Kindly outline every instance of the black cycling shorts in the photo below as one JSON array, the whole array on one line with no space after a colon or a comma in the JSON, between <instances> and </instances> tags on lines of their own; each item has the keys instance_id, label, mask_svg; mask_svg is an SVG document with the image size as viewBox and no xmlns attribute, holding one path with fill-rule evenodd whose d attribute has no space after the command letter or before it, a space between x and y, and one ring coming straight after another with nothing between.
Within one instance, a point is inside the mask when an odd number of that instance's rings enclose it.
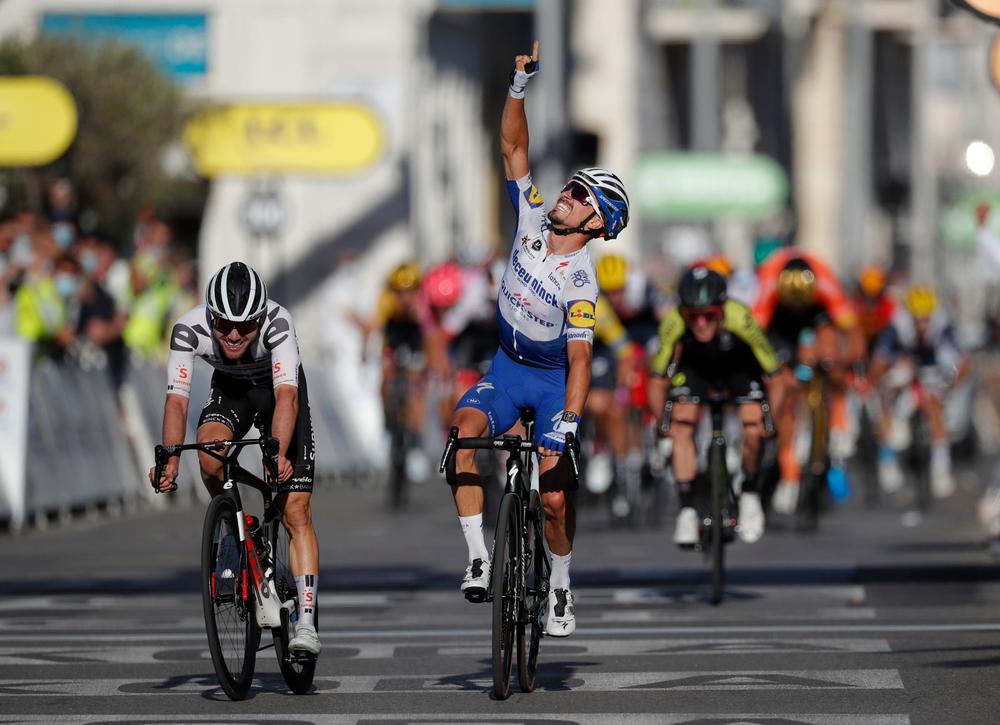
<instances>
[{"instance_id":1,"label":"black cycling shorts","mask_svg":"<svg viewBox=\"0 0 1000 725\"><path fill-rule=\"evenodd\" d=\"M591 389L614 390L617 382L617 360L615 352L609 347L603 344L597 343L593 348L591 371Z\"/></svg>"},{"instance_id":2,"label":"black cycling shorts","mask_svg":"<svg viewBox=\"0 0 1000 725\"><path fill-rule=\"evenodd\" d=\"M764 389L762 380L759 374L739 369L734 370L693 368L679 365L670 379L671 383L669 394L670 399L675 402L696 403L707 402L710 391L727 391L731 402L738 404L764 400Z\"/></svg>"},{"instance_id":3,"label":"black cycling shorts","mask_svg":"<svg viewBox=\"0 0 1000 725\"><path fill-rule=\"evenodd\" d=\"M274 390L269 383L264 385L236 379L218 372L213 375L211 393L202 410L198 423L199 427L206 423L221 423L231 430L234 439L243 439L255 423L255 418L258 414L263 434L269 433L275 402ZM300 365L298 376L298 417L287 455L293 466L293 475L289 480L278 485L278 492L312 492L314 477L315 455L314 433L312 428L305 373Z\"/></svg>"}]
</instances>

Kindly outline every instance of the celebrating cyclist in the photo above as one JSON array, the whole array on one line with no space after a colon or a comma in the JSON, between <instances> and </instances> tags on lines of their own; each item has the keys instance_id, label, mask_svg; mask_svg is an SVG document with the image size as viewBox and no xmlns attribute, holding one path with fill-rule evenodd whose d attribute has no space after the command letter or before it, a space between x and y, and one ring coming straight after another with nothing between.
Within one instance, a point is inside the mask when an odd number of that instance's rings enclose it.
<instances>
[{"instance_id":1,"label":"celebrating cyclist","mask_svg":"<svg viewBox=\"0 0 1000 725\"><path fill-rule=\"evenodd\" d=\"M739 504L738 534L743 541L754 543L763 535L765 520L758 490L765 429L763 407L765 398L764 379L779 370L778 359L764 332L754 320L748 307L727 297L725 277L705 267L694 267L683 275L678 288L679 304L662 322L660 328L660 348L652 364L653 377L650 386L650 402L656 411L663 411L668 394L673 403L669 424L669 434L673 441L672 463L681 507L677 518L674 540L680 546L694 546L698 540L698 516L694 506L694 483L697 463L694 432L710 391L727 391L738 410L743 427L742 455L743 479Z\"/></svg>"},{"instance_id":2,"label":"celebrating cyclist","mask_svg":"<svg viewBox=\"0 0 1000 725\"><path fill-rule=\"evenodd\" d=\"M950 438L943 406L944 397L950 387L968 376L971 369L970 358L958 345L954 329L947 315L938 304L937 296L932 288L918 285L908 288L904 308L897 311L890 326L882 333L875 347L872 365L872 379L883 392L883 413L880 433L879 478L882 489L890 494L902 487L903 479L891 433L895 416L892 403L896 396L916 378L920 380L924 393L916 398L922 414L927 416L931 435L931 490L938 499L949 496L954 492L955 484L951 469ZM892 377L900 379L903 384L893 384ZM906 421L898 421L895 426L906 425Z\"/></svg>"},{"instance_id":3,"label":"celebrating cyclist","mask_svg":"<svg viewBox=\"0 0 1000 725\"><path fill-rule=\"evenodd\" d=\"M847 368L863 359L863 342L854 310L842 286L828 266L815 256L797 248L791 247L775 251L759 269L759 293L752 312L768 335L780 361L791 364L774 377L770 391L778 437L778 458L781 478L771 503L779 513L793 513L797 505L801 467L794 448L796 417L802 380L807 379L816 364L827 372L831 387L831 430L830 435L831 469L843 476L841 462L849 440L846 390Z\"/></svg>"},{"instance_id":4,"label":"celebrating cyclist","mask_svg":"<svg viewBox=\"0 0 1000 725\"><path fill-rule=\"evenodd\" d=\"M575 630L575 616L569 571L576 521L571 492L574 485L569 463L561 457L568 433L576 433L590 384L595 304L598 292L594 268L586 244L593 238L615 239L628 223L629 203L620 178L600 167L576 171L546 214L542 196L533 184L528 162L528 128L524 108L525 88L539 69L537 40L530 55L517 55L501 120L500 142L509 195L517 216L516 236L497 300L500 345L489 370L459 401L452 422L463 438L501 435L517 423L520 411L531 407L536 412L536 440L540 454L539 487L546 515L545 531L551 563L551 587L546 610L546 632L553 636L567 636ZM469 551L469 564L461 588L469 601L482 601L488 588L490 563L482 529L483 489L472 450L458 451L448 477Z\"/></svg>"},{"instance_id":5,"label":"celebrating cyclist","mask_svg":"<svg viewBox=\"0 0 1000 725\"><path fill-rule=\"evenodd\" d=\"M214 368L211 394L199 417L197 442L244 438L259 413L270 425L270 434L278 439L278 501L282 509L282 521L290 536L290 564L298 592L299 616L289 650L320 654L321 645L313 622L317 600L319 561L317 540L312 521L310 504L314 466L314 443L305 376L299 358L298 344L290 312L269 298L266 286L259 274L243 262L231 262L220 269L207 284L205 302L180 317L172 329L167 371L167 386L162 433L164 447L184 443L195 357L201 358ZM223 463L201 451L199 456L203 481L212 496L222 493ZM160 492L173 490L178 473L179 454L168 459L158 484ZM155 469L149 470L152 482Z\"/></svg>"}]
</instances>

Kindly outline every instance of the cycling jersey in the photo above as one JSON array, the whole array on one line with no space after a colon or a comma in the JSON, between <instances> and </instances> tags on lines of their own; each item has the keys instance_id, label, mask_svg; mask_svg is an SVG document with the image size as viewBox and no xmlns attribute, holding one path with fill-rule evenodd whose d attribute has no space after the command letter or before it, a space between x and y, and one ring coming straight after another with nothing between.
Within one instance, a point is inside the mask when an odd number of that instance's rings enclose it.
<instances>
[{"instance_id":1,"label":"cycling jersey","mask_svg":"<svg viewBox=\"0 0 1000 725\"><path fill-rule=\"evenodd\" d=\"M963 354L957 341L954 329L946 313L941 310L935 311L931 317L927 332L922 339L918 336L913 316L905 309L899 309L893 317L892 322L880 335L875 346L874 355L890 360L894 360L901 355L912 355L920 366L937 366L952 374L958 366Z\"/></svg>"},{"instance_id":2,"label":"cycling jersey","mask_svg":"<svg viewBox=\"0 0 1000 725\"><path fill-rule=\"evenodd\" d=\"M671 365L683 357L686 362L699 362L731 368L750 365L766 374L773 374L780 366L778 359L764 332L754 319L749 309L744 305L734 300L727 300L724 304L724 313L719 332L709 343L700 343L689 331L679 308L673 309L664 319L660 327L660 348L653 361L651 368L656 375L666 375Z\"/></svg>"},{"instance_id":3,"label":"cycling jersey","mask_svg":"<svg viewBox=\"0 0 1000 725\"><path fill-rule=\"evenodd\" d=\"M167 368L167 393L190 397L194 358L200 356L220 374L226 377L259 385L270 383L273 388L283 385L298 385L300 362L298 344L290 312L278 304L269 300L267 312L262 323L260 332L243 357L234 361L226 358L213 337L209 313L205 305L199 305L178 319L172 330Z\"/></svg>"},{"instance_id":4,"label":"cycling jersey","mask_svg":"<svg viewBox=\"0 0 1000 725\"><path fill-rule=\"evenodd\" d=\"M839 327L846 330L854 327L856 320L853 308L842 286L830 268L815 256L796 248L786 248L773 253L758 270L759 287L757 300L753 307L753 314L764 329L772 329L777 314L802 320L805 326L811 326L811 319L823 313ZM781 304L778 291L778 277L787 264L794 259L804 260L812 270L816 279L816 295L815 304L806 310L793 310Z\"/></svg>"},{"instance_id":5,"label":"cycling jersey","mask_svg":"<svg viewBox=\"0 0 1000 725\"><path fill-rule=\"evenodd\" d=\"M861 330L868 344L869 350L873 347L882 331L886 329L891 323L896 310L895 303L890 295L884 294L872 301L859 294L854 296L853 302Z\"/></svg>"},{"instance_id":6,"label":"cycling jersey","mask_svg":"<svg viewBox=\"0 0 1000 725\"><path fill-rule=\"evenodd\" d=\"M593 263L586 247L570 254L554 255L547 252L548 224L541 195L533 185L531 175L527 174L519 180L507 182L508 192L518 220L516 234L509 262L502 278L497 303L497 318L501 348L514 360L527 365L544 368L567 368L567 341L582 340L592 344L598 288Z\"/></svg>"}]
</instances>

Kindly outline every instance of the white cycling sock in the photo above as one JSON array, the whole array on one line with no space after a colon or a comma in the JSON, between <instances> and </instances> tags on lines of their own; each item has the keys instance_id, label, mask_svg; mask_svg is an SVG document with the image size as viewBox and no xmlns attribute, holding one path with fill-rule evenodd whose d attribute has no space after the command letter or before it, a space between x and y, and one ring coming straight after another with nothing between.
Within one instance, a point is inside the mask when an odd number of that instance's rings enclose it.
<instances>
[{"instance_id":1,"label":"white cycling sock","mask_svg":"<svg viewBox=\"0 0 1000 725\"><path fill-rule=\"evenodd\" d=\"M469 554L469 563L478 558L488 562L489 556L484 539L483 526L483 518L481 514L470 516L458 516L468 548Z\"/></svg>"},{"instance_id":2,"label":"white cycling sock","mask_svg":"<svg viewBox=\"0 0 1000 725\"><path fill-rule=\"evenodd\" d=\"M950 447L948 443L936 443L932 445L931 459L932 467L941 470L950 470L951 464Z\"/></svg>"},{"instance_id":3,"label":"white cycling sock","mask_svg":"<svg viewBox=\"0 0 1000 725\"><path fill-rule=\"evenodd\" d=\"M553 590L558 588L565 589L570 589L570 581L569 570L572 553L561 556L550 552L549 555L551 567L550 582L550 588Z\"/></svg>"},{"instance_id":4,"label":"white cycling sock","mask_svg":"<svg viewBox=\"0 0 1000 725\"><path fill-rule=\"evenodd\" d=\"M298 596L298 602L299 622L311 626L315 626L315 609L317 602L318 574L307 574L294 577Z\"/></svg>"}]
</instances>

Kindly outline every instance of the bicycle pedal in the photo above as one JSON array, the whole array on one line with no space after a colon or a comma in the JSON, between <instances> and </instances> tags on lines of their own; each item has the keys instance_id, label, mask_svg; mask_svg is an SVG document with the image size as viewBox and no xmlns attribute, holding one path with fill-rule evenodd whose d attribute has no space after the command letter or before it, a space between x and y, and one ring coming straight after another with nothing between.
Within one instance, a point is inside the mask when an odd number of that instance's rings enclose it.
<instances>
[{"instance_id":1,"label":"bicycle pedal","mask_svg":"<svg viewBox=\"0 0 1000 725\"><path fill-rule=\"evenodd\" d=\"M482 603L486 601L487 597L487 591L484 589L467 589L464 593L466 600L471 603Z\"/></svg>"}]
</instances>

